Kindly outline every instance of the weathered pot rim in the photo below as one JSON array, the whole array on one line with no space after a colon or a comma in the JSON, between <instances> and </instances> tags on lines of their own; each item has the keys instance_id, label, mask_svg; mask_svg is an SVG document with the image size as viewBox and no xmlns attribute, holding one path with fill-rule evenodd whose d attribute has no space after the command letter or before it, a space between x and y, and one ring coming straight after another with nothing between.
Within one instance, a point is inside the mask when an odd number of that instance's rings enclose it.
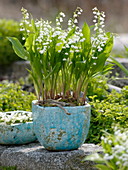
<instances>
[{"instance_id":1,"label":"weathered pot rim","mask_svg":"<svg viewBox=\"0 0 128 170\"><path fill-rule=\"evenodd\" d=\"M38 106L36 107L41 108L50 109L48 108L54 109L55 107L55 109L60 107L54 106L40 106L35 104L39 101L38 100L34 100L33 99L32 104ZM63 107L68 109L69 108L75 108L73 109L78 108L82 108L87 107L85 108L91 107L91 105L87 103L88 104L86 104L82 106L63 106Z\"/></svg>"},{"instance_id":2,"label":"weathered pot rim","mask_svg":"<svg viewBox=\"0 0 128 170\"><path fill-rule=\"evenodd\" d=\"M8 127L19 126L25 124L23 125L28 124L33 124L33 121L29 122L21 123L9 124L11 125L6 124L3 122L0 123L0 126L3 126L6 127L4 126Z\"/></svg>"}]
</instances>

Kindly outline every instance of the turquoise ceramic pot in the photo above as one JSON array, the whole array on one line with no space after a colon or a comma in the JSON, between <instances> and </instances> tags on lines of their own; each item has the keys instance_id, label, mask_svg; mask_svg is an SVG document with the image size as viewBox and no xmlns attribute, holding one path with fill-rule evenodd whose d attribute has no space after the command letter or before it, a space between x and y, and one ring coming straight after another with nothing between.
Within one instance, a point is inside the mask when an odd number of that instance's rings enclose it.
<instances>
[{"instance_id":1,"label":"turquoise ceramic pot","mask_svg":"<svg viewBox=\"0 0 128 170\"><path fill-rule=\"evenodd\" d=\"M7 125L0 123L0 144L12 145L13 144L24 144L32 142L36 140L36 137L34 133L33 126L33 122L28 122L26 123L20 123L11 125Z\"/></svg>"},{"instance_id":2,"label":"turquoise ceramic pot","mask_svg":"<svg viewBox=\"0 0 128 170\"><path fill-rule=\"evenodd\" d=\"M68 107L63 107L72 115L67 115L61 108L57 107L42 107L38 105L34 104L38 101L33 101L32 108L33 117L34 131L36 135L39 142L48 150L54 150L58 151L67 150L72 150L77 149L84 143L88 133L90 124L90 116L91 112L90 105L88 104L84 106Z\"/></svg>"}]
</instances>

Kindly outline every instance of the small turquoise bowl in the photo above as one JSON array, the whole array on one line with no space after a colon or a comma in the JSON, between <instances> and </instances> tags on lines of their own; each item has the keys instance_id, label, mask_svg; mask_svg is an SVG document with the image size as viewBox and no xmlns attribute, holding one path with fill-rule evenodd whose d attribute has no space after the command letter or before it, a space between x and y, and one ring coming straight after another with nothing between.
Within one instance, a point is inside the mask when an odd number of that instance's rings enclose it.
<instances>
[{"instance_id":1,"label":"small turquoise bowl","mask_svg":"<svg viewBox=\"0 0 128 170\"><path fill-rule=\"evenodd\" d=\"M10 125L7 125L0 123L0 144L10 145L15 144L26 144L32 142L36 140L36 137L33 130L33 122L29 122L25 123L22 123Z\"/></svg>"},{"instance_id":2,"label":"small turquoise bowl","mask_svg":"<svg viewBox=\"0 0 128 170\"><path fill-rule=\"evenodd\" d=\"M8 125L2 122L1 124L0 122L0 144L11 145L15 144L17 145L22 144L26 144L32 142L33 142L37 139L35 135L33 126L33 122L19 123ZM26 112L24 111L19 111L22 112ZM11 112L13 112L12 110ZM16 112L15 110L14 112Z\"/></svg>"}]
</instances>

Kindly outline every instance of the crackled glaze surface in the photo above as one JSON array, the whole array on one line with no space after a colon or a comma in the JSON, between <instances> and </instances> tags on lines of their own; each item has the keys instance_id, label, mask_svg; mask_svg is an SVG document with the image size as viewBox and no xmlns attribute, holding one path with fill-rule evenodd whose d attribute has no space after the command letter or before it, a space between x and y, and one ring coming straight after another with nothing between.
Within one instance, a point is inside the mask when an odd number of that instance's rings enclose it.
<instances>
[{"instance_id":1,"label":"crackled glaze surface","mask_svg":"<svg viewBox=\"0 0 128 170\"><path fill-rule=\"evenodd\" d=\"M34 103L37 101L33 101L33 105L32 109L33 115L34 130L37 137L40 143L48 150L71 150L79 148L85 141L86 137L88 133L90 122L90 105L71 107L63 107L72 115L67 115L61 108L57 107L41 107L37 105L34 105Z\"/></svg>"},{"instance_id":2,"label":"crackled glaze surface","mask_svg":"<svg viewBox=\"0 0 128 170\"><path fill-rule=\"evenodd\" d=\"M0 144L24 144L32 142L36 140L36 137L34 133L33 126L33 122L29 122L25 123L22 123L10 125L6 125L1 123L0 126Z\"/></svg>"}]
</instances>

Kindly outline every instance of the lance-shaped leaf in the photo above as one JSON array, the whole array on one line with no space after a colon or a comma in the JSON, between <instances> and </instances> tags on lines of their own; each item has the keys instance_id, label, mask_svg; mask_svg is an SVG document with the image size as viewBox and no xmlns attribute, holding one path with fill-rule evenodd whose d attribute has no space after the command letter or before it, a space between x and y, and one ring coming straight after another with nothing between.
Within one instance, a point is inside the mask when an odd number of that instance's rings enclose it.
<instances>
[{"instance_id":1,"label":"lance-shaped leaf","mask_svg":"<svg viewBox=\"0 0 128 170\"><path fill-rule=\"evenodd\" d=\"M52 71L44 78L46 79L50 78L48 77L59 72L61 64L59 61L54 67Z\"/></svg>"},{"instance_id":2,"label":"lance-shaped leaf","mask_svg":"<svg viewBox=\"0 0 128 170\"><path fill-rule=\"evenodd\" d=\"M7 38L12 44L12 46L16 54L21 58L25 60L29 60L29 53L25 50L23 46L17 38L13 37L7 37Z\"/></svg>"},{"instance_id":3,"label":"lance-shaped leaf","mask_svg":"<svg viewBox=\"0 0 128 170\"><path fill-rule=\"evenodd\" d=\"M120 66L120 70L121 68L123 72L128 76L128 69L125 67L119 62L118 63L118 59L117 61L114 57L110 56L110 59L112 59L112 62L118 66L119 68Z\"/></svg>"},{"instance_id":4,"label":"lance-shaped leaf","mask_svg":"<svg viewBox=\"0 0 128 170\"><path fill-rule=\"evenodd\" d=\"M83 38L85 38L84 42L82 42L82 46L83 52L85 57L89 54L91 46L91 42L90 33L90 29L87 23L85 22L82 28Z\"/></svg>"},{"instance_id":5,"label":"lance-shaped leaf","mask_svg":"<svg viewBox=\"0 0 128 170\"><path fill-rule=\"evenodd\" d=\"M90 38L90 29L87 23L85 22L82 28L82 32L85 39L86 39L86 43L90 44L91 39Z\"/></svg>"},{"instance_id":6,"label":"lance-shaped leaf","mask_svg":"<svg viewBox=\"0 0 128 170\"><path fill-rule=\"evenodd\" d=\"M109 33L111 32L107 32L106 34L108 38L108 39L104 48L104 53L110 53L112 51L113 45L113 36Z\"/></svg>"}]
</instances>

